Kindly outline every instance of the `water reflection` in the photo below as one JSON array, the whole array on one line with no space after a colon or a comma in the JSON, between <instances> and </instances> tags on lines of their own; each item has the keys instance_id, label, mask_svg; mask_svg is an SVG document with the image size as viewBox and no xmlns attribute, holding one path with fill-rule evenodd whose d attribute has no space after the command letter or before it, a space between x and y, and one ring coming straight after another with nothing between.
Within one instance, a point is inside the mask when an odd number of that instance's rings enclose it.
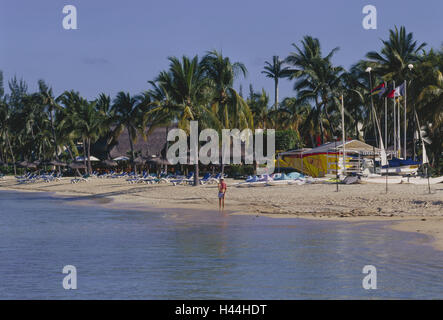
<instances>
[{"instance_id":1,"label":"water reflection","mask_svg":"<svg viewBox=\"0 0 443 320\"><path fill-rule=\"evenodd\" d=\"M377 298L443 298L442 273L443 254L429 247L416 244L418 239L424 241L424 236L392 231L380 223L347 223L266 218L251 216L233 216L216 212L196 212L189 210L166 210L162 212L145 212L89 206L72 206L61 200L47 195L0 193L0 298L64 298L181 299L253 299L350 298L358 299ZM363 266L370 264L377 266L379 290L366 292L361 286ZM78 273L78 291L67 291L62 288L62 267L68 264L76 265Z\"/></svg>"}]
</instances>

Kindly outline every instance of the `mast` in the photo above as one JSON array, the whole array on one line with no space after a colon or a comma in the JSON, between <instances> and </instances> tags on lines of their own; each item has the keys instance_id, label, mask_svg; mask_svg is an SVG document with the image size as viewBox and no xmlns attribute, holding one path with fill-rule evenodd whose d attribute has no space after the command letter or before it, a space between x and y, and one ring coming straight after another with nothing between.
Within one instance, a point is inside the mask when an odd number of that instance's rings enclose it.
<instances>
[{"instance_id":1,"label":"mast","mask_svg":"<svg viewBox=\"0 0 443 320\"><path fill-rule=\"evenodd\" d=\"M398 154L399 159L401 156L402 147L401 138L401 106L400 99L397 104L398 109L397 120L397 138ZM394 98L395 100L395 97Z\"/></svg>"},{"instance_id":2,"label":"mast","mask_svg":"<svg viewBox=\"0 0 443 320\"><path fill-rule=\"evenodd\" d=\"M394 144L394 152L397 157L397 128L396 113L396 109L395 92L394 94L393 102L394 104L394 115L393 113L394 131L393 138ZM393 81L393 86L395 91L395 81Z\"/></svg>"},{"instance_id":3,"label":"mast","mask_svg":"<svg viewBox=\"0 0 443 320\"><path fill-rule=\"evenodd\" d=\"M385 101L385 110L384 114L385 118L385 140L384 138L385 143L385 147L388 147L388 132L387 128L388 124L387 115L388 109L387 98L386 95L384 99ZM387 88L387 85L385 81L385 88Z\"/></svg>"},{"instance_id":4,"label":"mast","mask_svg":"<svg viewBox=\"0 0 443 320\"><path fill-rule=\"evenodd\" d=\"M344 98L342 94L341 98L342 102L342 132L343 150L343 173L346 174L346 170L345 155L345 145L346 141L345 132L344 112Z\"/></svg>"},{"instance_id":5,"label":"mast","mask_svg":"<svg viewBox=\"0 0 443 320\"><path fill-rule=\"evenodd\" d=\"M405 161L407 158L407 83L405 79L404 86L405 90L404 105L404 148L403 153Z\"/></svg>"}]
</instances>

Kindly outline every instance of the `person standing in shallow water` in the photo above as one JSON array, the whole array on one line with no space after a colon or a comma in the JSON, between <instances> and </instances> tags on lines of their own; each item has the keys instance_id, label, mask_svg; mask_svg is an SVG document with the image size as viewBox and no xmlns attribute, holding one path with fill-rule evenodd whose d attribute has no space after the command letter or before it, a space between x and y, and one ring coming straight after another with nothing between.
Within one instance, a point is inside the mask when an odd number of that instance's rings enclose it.
<instances>
[{"instance_id":1,"label":"person standing in shallow water","mask_svg":"<svg viewBox=\"0 0 443 320\"><path fill-rule=\"evenodd\" d=\"M220 181L218 185L218 191L219 205L219 209L224 209L224 203L225 195L227 190L227 186L225 182L223 176L221 179L220 177Z\"/></svg>"}]
</instances>

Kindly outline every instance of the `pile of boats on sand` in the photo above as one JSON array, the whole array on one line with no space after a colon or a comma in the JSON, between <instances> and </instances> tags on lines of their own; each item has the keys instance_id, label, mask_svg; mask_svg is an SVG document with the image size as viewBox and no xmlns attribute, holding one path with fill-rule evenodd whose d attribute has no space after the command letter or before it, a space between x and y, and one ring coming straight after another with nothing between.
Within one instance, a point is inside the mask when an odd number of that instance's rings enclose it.
<instances>
[{"instance_id":1,"label":"pile of boats on sand","mask_svg":"<svg viewBox=\"0 0 443 320\"><path fill-rule=\"evenodd\" d=\"M366 177L361 177L361 182L367 183L382 184L406 184L425 185L429 184L434 185L434 184L443 183L443 177L429 178L417 176L388 176L388 177L376 174L373 174Z\"/></svg>"},{"instance_id":2,"label":"pile of boats on sand","mask_svg":"<svg viewBox=\"0 0 443 320\"><path fill-rule=\"evenodd\" d=\"M270 175L266 174L259 176L250 176L243 182L238 183L233 186L240 187L261 187L266 186L289 185L302 185L308 183L313 183L319 180L302 174L297 172L293 172L288 174L282 173L277 173Z\"/></svg>"},{"instance_id":3,"label":"pile of boats on sand","mask_svg":"<svg viewBox=\"0 0 443 320\"><path fill-rule=\"evenodd\" d=\"M277 173L270 175L250 176L243 182L234 184L234 186L242 188L247 187L263 187L268 186L291 185L318 184L333 184L337 183L348 184L366 183L371 184L404 184L425 185L429 184L434 185L439 183L443 183L443 177L429 178L417 176L385 176L377 174L371 174L367 176L345 176L341 175L338 179L334 177L330 177L314 178L297 172L293 172L288 174L282 173Z\"/></svg>"},{"instance_id":4,"label":"pile of boats on sand","mask_svg":"<svg viewBox=\"0 0 443 320\"><path fill-rule=\"evenodd\" d=\"M411 184L422 185L443 183L443 176L432 178L423 177L418 175L418 169L425 164L411 159L404 159L394 158L388 161L389 165L383 166L375 173L367 168L363 170L363 174L360 181L366 183L385 184Z\"/></svg>"}]
</instances>

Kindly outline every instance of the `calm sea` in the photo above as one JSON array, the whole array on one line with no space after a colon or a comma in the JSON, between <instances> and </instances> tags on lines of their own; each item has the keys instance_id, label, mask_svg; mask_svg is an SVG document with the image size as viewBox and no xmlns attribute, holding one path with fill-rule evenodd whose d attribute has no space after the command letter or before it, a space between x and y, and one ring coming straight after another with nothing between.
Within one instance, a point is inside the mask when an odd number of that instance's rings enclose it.
<instances>
[{"instance_id":1,"label":"calm sea","mask_svg":"<svg viewBox=\"0 0 443 320\"><path fill-rule=\"evenodd\" d=\"M105 207L97 204L79 205L75 199L61 199L47 194L0 192L0 299L312 299L443 298L443 252L434 250L427 244L428 240L425 236L389 230L384 223L353 223L222 215L217 212L198 212L187 210L150 210L142 211ZM366 264L377 267L377 290L366 290L361 286L364 275L361 271ZM74 265L77 271L77 290L65 290L61 284L66 275L61 272L65 265Z\"/></svg>"}]
</instances>

